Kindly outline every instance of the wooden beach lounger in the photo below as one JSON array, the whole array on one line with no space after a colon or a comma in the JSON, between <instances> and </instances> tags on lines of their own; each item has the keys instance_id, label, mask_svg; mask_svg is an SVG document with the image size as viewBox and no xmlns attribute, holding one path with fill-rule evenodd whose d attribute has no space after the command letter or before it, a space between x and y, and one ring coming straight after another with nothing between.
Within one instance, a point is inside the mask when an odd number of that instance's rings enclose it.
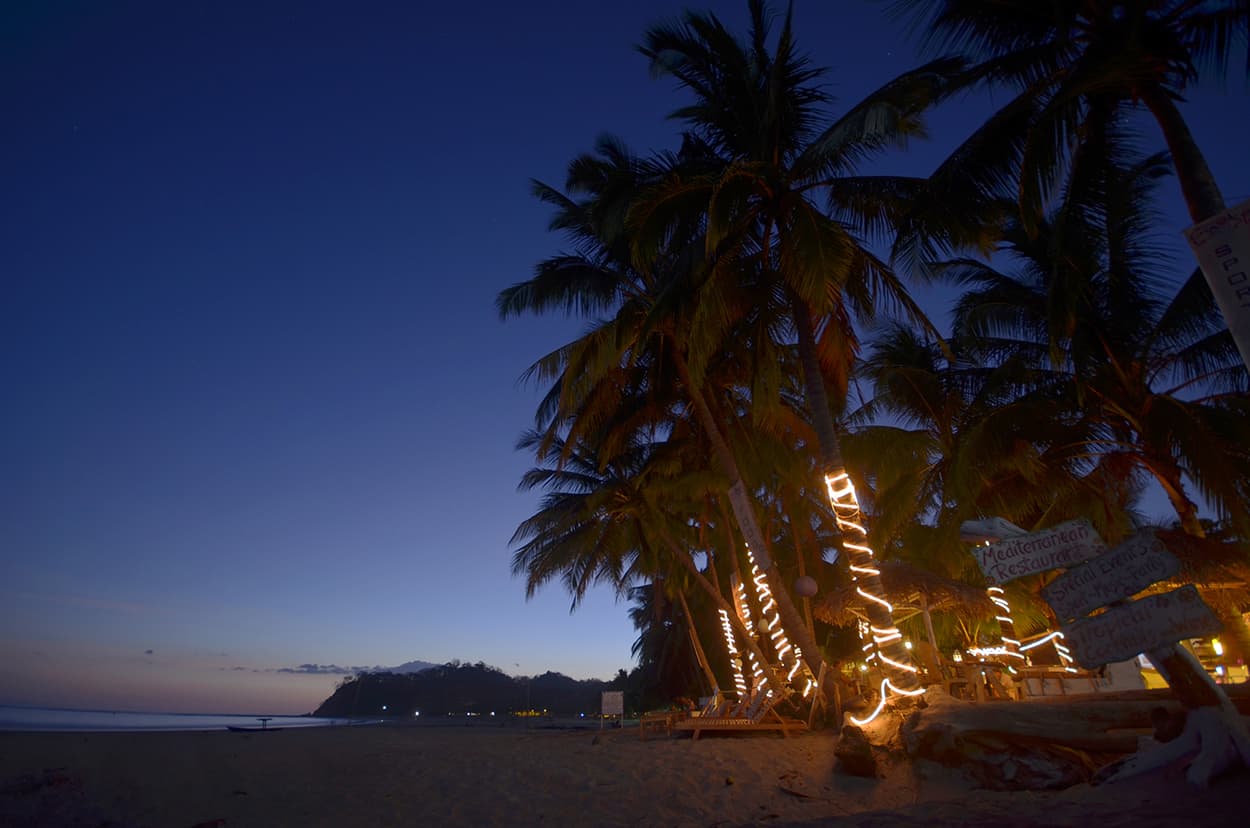
<instances>
[{"instance_id":1,"label":"wooden beach lounger","mask_svg":"<svg viewBox=\"0 0 1250 828\"><path fill-rule=\"evenodd\" d=\"M777 695L768 697L760 693L757 698L753 699L744 712L738 715L716 716L697 716L674 723L672 729L682 731L691 731L693 740L697 740L703 731L739 732L780 731L786 739L791 732L802 732L808 729L807 723L801 720L785 717L775 711L774 707L781 698Z\"/></svg>"}]
</instances>

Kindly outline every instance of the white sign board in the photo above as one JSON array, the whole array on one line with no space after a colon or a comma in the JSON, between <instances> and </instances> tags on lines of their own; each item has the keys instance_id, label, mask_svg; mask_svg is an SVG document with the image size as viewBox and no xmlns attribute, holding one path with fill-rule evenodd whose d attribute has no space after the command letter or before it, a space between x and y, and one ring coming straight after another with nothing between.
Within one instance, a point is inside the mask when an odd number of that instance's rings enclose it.
<instances>
[{"instance_id":1,"label":"white sign board","mask_svg":"<svg viewBox=\"0 0 1250 828\"><path fill-rule=\"evenodd\" d=\"M623 716L624 710L624 691L603 691L601 694L601 711L603 715L614 715Z\"/></svg>"},{"instance_id":2,"label":"white sign board","mask_svg":"<svg viewBox=\"0 0 1250 828\"><path fill-rule=\"evenodd\" d=\"M983 573L991 584L1003 584L1017 578L1056 568L1065 568L1095 556L1106 546L1088 521L1081 519L1066 522L1042 531L1005 539L993 545L973 548L973 553Z\"/></svg>"},{"instance_id":3,"label":"white sign board","mask_svg":"<svg viewBox=\"0 0 1250 828\"><path fill-rule=\"evenodd\" d=\"M1167 593L1152 595L1112 608L1097 616L1082 619L1062 628L1066 643L1074 653L1078 664L1087 669L1094 669L1109 663L1126 660L1146 651L1172 644L1183 639L1218 633L1222 625L1191 584Z\"/></svg>"},{"instance_id":4,"label":"white sign board","mask_svg":"<svg viewBox=\"0 0 1250 828\"><path fill-rule=\"evenodd\" d=\"M1245 364L1250 368L1250 200L1185 230L1185 236L1198 261Z\"/></svg>"},{"instance_id":5,"label":"white sign board","mask_svg":"<svg viewBox=\"0 0 1250 828\"><path fill-rule=\"evenodd\" d=\"M1065 620L1086 614L1097 608L1128 597L1179 571L1180 563L1158 539L1153 530L1144 530L1110 550L1066 572L1041 590L1042 597L1048 602L1060 619Z\"/></svg>"}]
</instances>

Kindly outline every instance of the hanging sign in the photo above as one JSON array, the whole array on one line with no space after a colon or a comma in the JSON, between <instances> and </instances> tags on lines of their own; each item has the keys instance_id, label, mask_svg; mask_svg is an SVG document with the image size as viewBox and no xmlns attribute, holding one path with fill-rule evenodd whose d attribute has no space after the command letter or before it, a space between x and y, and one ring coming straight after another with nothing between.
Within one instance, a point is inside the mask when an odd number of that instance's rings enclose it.
<instances>
[{"instance_id":1,"label":"hanging sign","mask_svg":"<svg viewBox=\"0 0 1250 828\"><path fill-rule=\"evenodd\" d=\"M1113 548L1067 571L1041 590L1042 596L1054 610L1058 618L1065 620L1084 615L1099 607L1127 598L1157 582L1175 575L1180 569L1179 562L1158 539L1153 530L1144 530Z\"/></svg>"},{"instance_id":2,"label":"hanging sign","mask_svg":"<svg viewBox=\"0 0 1250 828\"><path fill-rule=\"evenodd\" d=\"M973 553L988 582L992 584L1004 584L1014 579L1056 568L1068 567L1093 557L1104 549L1105 545L1088 521L1080 519L1062 523L1045 530L1009 538L989 546L974 547Z\"/></svg>"},{"instance_id":3,"label":"hanging sign","mask_svg":"<svg viewBox=\"0 0 1250 828\"><path fill-rule=\"evenodd\" d=\"M1128 660L1146 651L1174 644L1180 640L1218 633L1222 625L1191 584L1169 592L1152 595L1110 608L1100 615L1084 618L1062 628L1066 643L1074 653L1078 664L1087 669L1095 669L1109 663Z\"/></svg>"},{"instance_id":4,"label":"hanging sign","mask_svg":"<svg viewBox=\"0 0 1250 828\"><path fill-rule=\"evenodd\" d=\"M1185 236L1198 261L1240 353L1243 362L1250 368L1250 200L1184 230Z\"/></svg>"}]
</instances>

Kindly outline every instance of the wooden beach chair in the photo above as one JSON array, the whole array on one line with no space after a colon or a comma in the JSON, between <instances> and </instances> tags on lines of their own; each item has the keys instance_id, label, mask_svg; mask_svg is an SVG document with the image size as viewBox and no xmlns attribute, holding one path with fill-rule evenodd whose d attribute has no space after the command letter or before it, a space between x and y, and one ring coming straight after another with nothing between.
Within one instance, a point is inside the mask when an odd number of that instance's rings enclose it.
<instances>
[{"instance_id":1,"label":"wooden beach chair","mask_svg":"<svg viewBox=\"0 0 1250 828\"><path fill-rule=\"evenodd\" d=\"M669 710L646 712L639 719L640 739L645 742L648 732L663 730L666 736L671 736L675 724L690 717L710 717L727 715L737 708L738 703L726 701L717 688L710 696L699 698L699 707L689 710Z\"/></svg>"},{"instance_id":2,"label":"wooden beach chair","mask_svg":"<svg viewBox=\"0 0 1250 828\"><path fill-rule=\"evenodd\" d=\"M801 732L809 729L806 721L783 716L774 709L782 695L759 692L744 700L735 710L726 715L697 716L677 722L673 726L674 730L692 732L692 739L697 740L703 731L739 732L769 732L780 731L786 739L791 732Z\"/></svg>"}]
</instances>

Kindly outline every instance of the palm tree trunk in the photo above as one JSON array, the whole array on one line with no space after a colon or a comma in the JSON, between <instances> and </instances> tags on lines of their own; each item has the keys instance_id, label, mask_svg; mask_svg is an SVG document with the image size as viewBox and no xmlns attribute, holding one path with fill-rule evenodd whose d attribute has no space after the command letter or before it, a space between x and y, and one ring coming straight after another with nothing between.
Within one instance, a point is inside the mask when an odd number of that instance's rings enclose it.
<instances>
[{"instance_id":1,"label":"palm tree trunk","mask_svg":"<svg viewBox=\"0 0 1250 828\"><path fill-rule=\"evenodd\" d=\"M919 689L918 674L893 617L893 608L887 601L872 551L867 544L867 528L841 454L840 442L835 429L818 357L810 309L797 295L791 299L798 340L799 355L803 367L805 392L813 427L818 436L821 472L829 489L831 502L840 531L839 543L850 567L859 594L866 598L866 609L877 649L878 660L886 676L895 688L907 691Z\"/></svg>"},{"instance_id":2,"label":"palm tree trunk","mask_svg":"<svg viewBox=\"0 0 1250 828\"><path fill-rule=\"evenodd\" d=\"M1196 224L1223 211L1226 205L1205 158L1174 101L1165 91L1156 88L1143 95L1143 101L1158 123L1172 156L1181 188L1192 220Z\"/></svg>"},{"instance_id":3,"label":"palm tree trunk","mask_svg":"<svg viewBox=\"0 0 1250 828\"><path fill-rule=\"evenodd\" d=\"M776 601L779 614L786 630L800 650L803 660L813 677L818 676L824 662L821 653L782 581L778 568L768 553L756 516L733 454L722 434L718 423L700 389L694 385L685 357L674 349L674 358L680 379L686 388L697 417L711 444L721 466L730 481L729 497L730 507L739 526Z\"/></svg>"},{"instance_id":4,"label":"palm tree trunk","mask_svg":"<svg viewBox=\"0 0 1250 828\"><path fill-rule=\"evenodd\" d=\"M715 692L718 688L716 677L710 666L700 641L694 619L684 595L684 591L678 588L677 593L682 611L686 619L692 643L698 663L709 683L709 690Z\"/></svg>"},{"instance_id":5,"label":"palm tree trunk","mask_svg":"<svg viewBox=\"0 0 1250 828\"><path fill-rule=\"evenodd\" d=\"M1206 533L1199 518L1197 505L1186 494L1180 471L1174 464L1169 464L1164 469L1152 464L1148 466L1167 497L1177 516L1182 531L1191 537L1198 538L1206 538Z\"/></svg>"},{"instance_id":6,"label":"palm tree trunk","mask_svg":"<svg viewBox=\"0 0 1250 828\"><path fill-rule=\"evenodd\" d=\"M703 573L699 571L692 558L669 534L660 528L661 537L671 553L678 559L704 591L711 597L717 608L726 611L731 624L743 639L744 645L756 658L774 687L781 688L784 684L772 669L771 664L764 653L756 638L739 618L736 610Z\"/></svg>"}]
</instances>

